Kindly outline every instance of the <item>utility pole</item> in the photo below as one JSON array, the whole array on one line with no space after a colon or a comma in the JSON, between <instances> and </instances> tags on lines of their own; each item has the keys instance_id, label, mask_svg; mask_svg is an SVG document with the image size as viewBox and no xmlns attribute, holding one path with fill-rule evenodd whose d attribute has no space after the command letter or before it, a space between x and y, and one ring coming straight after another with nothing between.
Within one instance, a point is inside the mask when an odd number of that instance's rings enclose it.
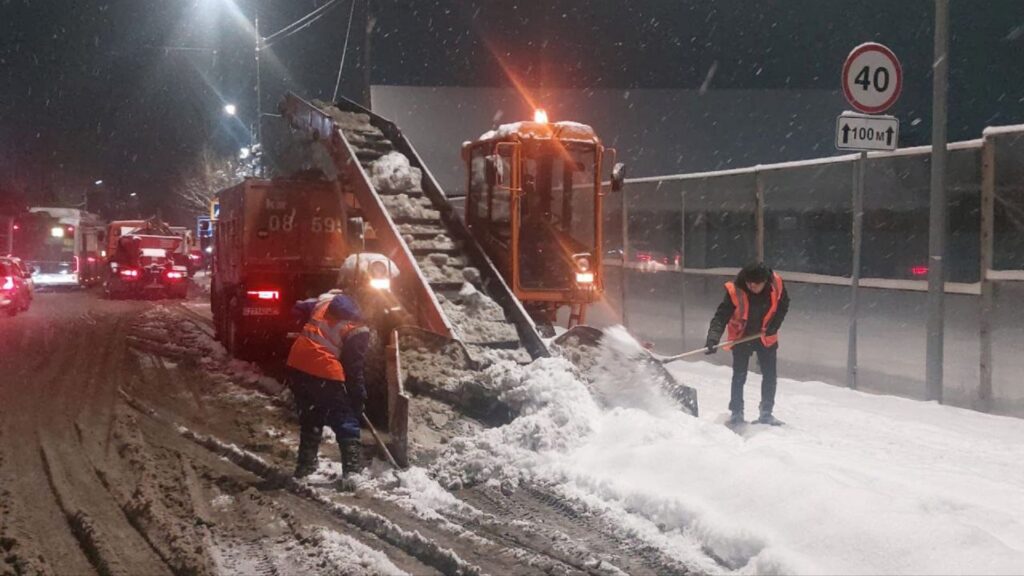
<instances>
[{"instance_id":1,"label":"utility pole","mask_svg":"<svg viewBox=\"0 0 1024 576\"><path fill-rule=\"evenodd\" d=\"M260 53L263 48L263 40L260 34L258 6L255 10L254 20L255 42L255 72L256 80L255 84L256 100L256 141L262 148L262 124L261 119L262 113L261 90L261 76Z\"/></svg>"},{"instance_id":2,"label":"utility pole","mask_svg":"<svg viewBox=\"0 0 1024 576\"><path fill-rule=\"evenodd\" d=\"M945 272L944 259L947 222L946 170L947 142L948 44L949 0L935 0L935 22L933 76L933 114L929 240L928 300L926 383L926 398L941 403L943 399L944 322L944 296Z\"/></svg>"},{"instance_id":3,"label":"utility pole","mask_svg":"<svg viewBox=\"0 0 1024 576\"><path fill-rule=\"evenodd\" d=\"M373 0L367 0L365 4L365 22L363 50L363 72L364 76L362 105L366 108L372 110L372 101L371 84L372 80L371 69L371 59L372 35L376 22L376 18L373 12Z\"/></svg>"}]
</instances>

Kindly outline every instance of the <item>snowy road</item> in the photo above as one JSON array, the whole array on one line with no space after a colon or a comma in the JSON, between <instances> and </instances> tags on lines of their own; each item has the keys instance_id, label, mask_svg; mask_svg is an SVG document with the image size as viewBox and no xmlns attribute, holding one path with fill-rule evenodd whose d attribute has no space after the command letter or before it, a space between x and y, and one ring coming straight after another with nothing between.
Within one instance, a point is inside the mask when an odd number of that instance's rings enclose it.
<instances>
[{"instance_id":1,"label":"snowy road","mask_svg":"<svg viewBox=\"0 0 1024 576\"><path fill-rule=\"evenodd\" d=\"M702 417L690 418L662 394L644 370L615 361L638 350L638 344L614 330L585 372L558 357L524 366L504 361L471 373L463 384L484 385L515 417L502 424L476 422L433 396L413 396L410 412L412 469L395 472L378 460L353 482L339 480L336 445L324 442L320 470L305 483L288 478L295 456L297 427L286 392L256 366L229 359L211 336L204 302L110 302L88 293L41 294L30 313L1 323L0 354L0 573L7 574L678 574L711 573L808 574L1013 574L1024 564L1024 421L898 398L859 393L815 382L781 381L777 414L790 423L781 429L751 426L740 436L722 426L729 370L701 362L672 364L676 377L699 390ZM747 391L756 396L756 375Z\"/></svg>"},{"instance_id":2,"label":"snowy road","mask_svg":"<svg viewBox=\"0 0 1024 576\"><path fill-rule=\"evenodd\" d=\"M691 567L654 546L629 538L608 518L577 501L560 496L551 483L529 481L449 482L445 490L435 478L453 479L464 471L429 463L457 436L481 434L484 426L429 398L415 398L412 426L421 436L413 451L426 466L395 474L379 462L354 483L339 481L336 446L328 440L321 449L321 469L309 482L297 483L287 477L295 459L296 425L286 395L273 395L281 386L251 365L227 359L202 319L209 311L202 302L110 302L88 292L40 294L31 312L3 323L0 362L0 573L94 574L475 574L686 574Z\"/></svg>"}]
</instances>

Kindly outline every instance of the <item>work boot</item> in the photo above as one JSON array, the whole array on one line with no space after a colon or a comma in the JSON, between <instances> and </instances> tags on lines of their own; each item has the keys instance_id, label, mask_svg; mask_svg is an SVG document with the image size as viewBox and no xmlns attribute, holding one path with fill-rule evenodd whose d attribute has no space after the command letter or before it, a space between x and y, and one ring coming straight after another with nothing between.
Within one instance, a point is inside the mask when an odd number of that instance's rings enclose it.
<instances>
[{"instance_id":1,"label":"work boot","mask_svg":"<svg viewBox=\"0 0 1024 576\"><path fill-rule=\"evenodd\" d=\"M347 438L339 441L343 471L342 475L346 478L363 470L362 453L362 445L359 439Z\"/></svg>"},{"instance_id":2,"label":"work boot","mask_svg":"<svg viewBox=\"0 0 1024 576\"><path fill-rule=\"evenodd\" d=\"M317 436L300 434L300 441L296 468L293 475L296 478L303 478L315 472L318 468L318 450L321 438Z\"/></svg>"},{"instance_id":3,"label":"work boot","mask_svg":"<svg viewBox=\"0 0 1024 576\"><path fill-rule=\"evenodd\" d=\"M730 417L725 424L728 426L734 426L741 425L745 423L744 417L742 412L732 412Z\"/></svg>"},{"instance_id":4,"label":"work boot","mask_svg":"<svg viewBox=\"0 0 1024 576\"><path fill-rule=\"evenodd\" d=\"M780 426L784 425L784 422L774 417L771 412L762 412L759 417L756 421L756 423L761 424L765 424L773 426Z\"/></svg>"}]
</instances>

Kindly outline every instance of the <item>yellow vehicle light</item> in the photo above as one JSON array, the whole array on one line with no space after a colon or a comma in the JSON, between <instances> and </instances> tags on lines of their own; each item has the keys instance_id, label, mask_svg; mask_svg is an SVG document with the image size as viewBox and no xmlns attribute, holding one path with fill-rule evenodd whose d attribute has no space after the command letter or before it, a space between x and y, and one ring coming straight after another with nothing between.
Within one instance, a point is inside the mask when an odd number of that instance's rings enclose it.
<instances>
[{"instance_id":1,"label":"yellow vehicle light","mask_svg":"<svg viewBox=\"0 0 1024 576\"><path fill-rule=\"evenodd\" d=\"M576 282L579 284L592 284L594 281L594 274L591 272L576 272Z\"/></svg>"},{"instance_id":2,"label":"yellow vehicle light","mask_svg":"<svg viewBox=\"0 0 1024 576\"><path fill-rule=\"evenodd\" d=\"M390 288L391 282L390 278L370 278L370 287L381 290L389 290Z\"/></svg>"}]
</instances>

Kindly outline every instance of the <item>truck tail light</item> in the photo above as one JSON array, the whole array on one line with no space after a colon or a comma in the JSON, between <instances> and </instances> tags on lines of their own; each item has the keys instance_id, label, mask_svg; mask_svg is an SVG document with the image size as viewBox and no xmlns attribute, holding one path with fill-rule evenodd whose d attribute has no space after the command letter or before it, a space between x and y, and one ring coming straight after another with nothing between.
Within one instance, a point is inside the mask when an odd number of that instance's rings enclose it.
<instances>
[{"instance_id":1,"label":"truck tail light","mask_svg":"<svg viewBox=\"0 0 1024 576\"><path fill-rule=\"evenodd\" d=\"M14 289L14 282L13 277L9 276L3 277L3 283L0 287L4 291L10 291Z\"/></svg>"},{"instance_id":2,"label":"truck tail light","mask_svg":"<svg viewBox=\"0 0 1024 576\"><path fill-rule=\"evenodd\" d=\"M271 300L275 301L280 300L280 292L276 290L259 290L255 291L247 291L247 295L249 298L261 300Z\"/></svg>"},{"instance_id":3,"label":"truck tail light","mask_svg":"<svg viewBox=\"0 0 1024 576\"><path fill-rule=\"evenodd\" d=\"M917 277L924 276L928 276L928 266L919 265L917 266L911 266L911 274Z\"/></svg>"},{"instance_id":4,"label":"truck tail light","mask_svg":"<svg viewBox=\"0 0 1024 576\"><path fill-rule=\"evenodd\" d=\"M172 280L179 280L183 279L184 275L180 272L172 271L168 271L166 274L167 279Z\"/></svg>"},{"instance_id":5,"label":"truck tail light","mask_svg":"<svg viewBox=\"0 0 1024 576\"><path fill-rule=\"evenodd\" d=\"M138 279L140 275L140 270L130 268L120 269L119 273L120 277L126 280L134 280Z\"/></svg>"}]
</instances>

